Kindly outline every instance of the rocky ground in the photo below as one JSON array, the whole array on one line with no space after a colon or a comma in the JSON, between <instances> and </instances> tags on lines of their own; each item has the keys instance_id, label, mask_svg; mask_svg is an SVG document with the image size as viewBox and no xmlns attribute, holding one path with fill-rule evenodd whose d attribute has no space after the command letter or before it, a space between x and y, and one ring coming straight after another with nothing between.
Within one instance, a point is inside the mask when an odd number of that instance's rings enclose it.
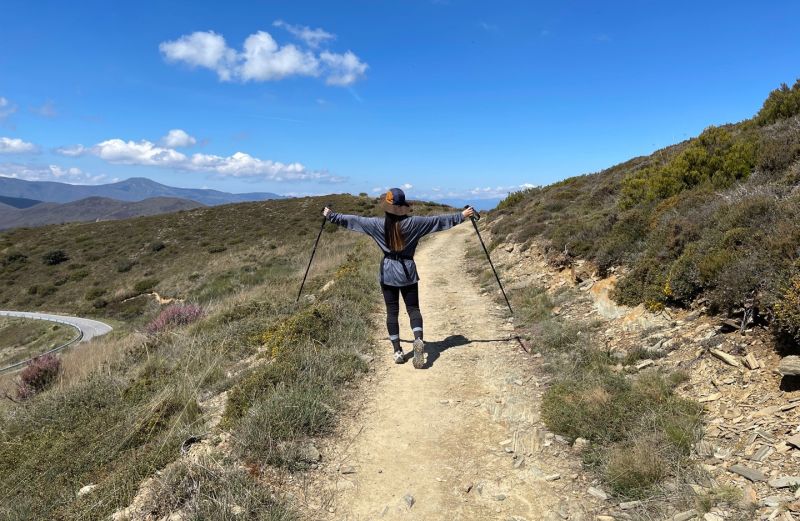
<instances>
[{"instance_id":1,"label":"rocky ground","mask_svg":"<svg viewBox=\"0 0 800 521\"><path fill-rule=\"evenodd\" d=\"M691 487L699 497L728 494L732 508L714 508L704 515L692 510L671 513L667 508L666 519L703 519L714 521L735 516L739 519L800 519L800 386L794 376L782 376L778 370L782 360L772 335L763 326L749 327L740 334L738 322L706 315L703 307L693 310L667 309L659 313L648 313L643 306L632 308L617 305L608 297L617 276L599 280L589 264L578 261L569 269L557 270L550 268L539 248L524 250L508 243L496 249L493 254L514 288L536 283L552 293L564 288L573 288L572 297L553 311L565 319L601 321L599 342L622 361L632 350L645 348L651 356L631 366L617 365L616 370L632 373L663 368L685 370L690 378L679 388L679 392L702 403L705 409L704 437L695 445L693 458L702 470ZM610 511L618 519L630 519L638 508L624 509L624 504ZM639 515L653 516L642 509Z\"/></svg>"}]
</instances>

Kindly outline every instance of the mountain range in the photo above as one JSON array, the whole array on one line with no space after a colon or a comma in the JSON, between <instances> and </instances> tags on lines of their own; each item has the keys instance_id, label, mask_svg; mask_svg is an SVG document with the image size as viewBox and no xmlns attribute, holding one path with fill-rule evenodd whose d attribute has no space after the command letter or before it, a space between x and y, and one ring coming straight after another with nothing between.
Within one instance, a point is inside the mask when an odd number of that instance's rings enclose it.
<instances>
[{"instance_id":1,"label":"mountain range","mask_svg":"<svg viewBox=\"0 0 800 521\"><path fill-rule=\"evenodd\" d=\"M257 201L282 198L278 194L267 192L241 193L237 194L208 189L200 189L180 188L164 185L146 178L131 178L116 183L93 185L77 185L46 181L30 181L0 176L0 195L10 198L19 198L58 203L67 203L90 197L101 197L115 199L119 201L140 201L148 198L163 197L186 199L208 205L214 205L252 201ZM18 206L1 199L6 204Z\"/></svg>"},{"instance_id":2,"label":"mountain range","mask_svg":"<svg viewBox=\"0 0 800 521\"><path fill-rule=\"evenodd\" d=\"M28 227L69 222L101 221L123 219L141 216L169 213L197 208L206 206L200 203L186 199L162 197L147 198L141 201L120 201L108 198L98 197L90 197L63 204L47 202L42 202L26 208L15 208L9 205L0 203L0 230L21 227Z\"/></svg>"}]
</instances>

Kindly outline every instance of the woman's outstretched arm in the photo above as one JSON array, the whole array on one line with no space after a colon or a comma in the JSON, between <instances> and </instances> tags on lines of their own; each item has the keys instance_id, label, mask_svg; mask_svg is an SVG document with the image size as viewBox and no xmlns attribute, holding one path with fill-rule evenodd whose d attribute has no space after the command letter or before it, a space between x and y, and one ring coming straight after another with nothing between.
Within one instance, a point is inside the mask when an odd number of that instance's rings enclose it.
<instances>
[{"instance_id":1,"label":"woman's outstretched arm","mask_svg":"<svg viewBox=\"0 0 800 521\"><path fill-rule=\"evenodd\" d=\"M379 234L383 232L382 225L383 219L371 218L353 215L336 213L326 207L323 211L323 215L331 222L351 230L373 236L377 233Z\"/></svg>"},{"instance_id":2,"label":"woman's outstretched arm","mask_svg":"<svg viewBox=\"0 0 800 521\"><path fill-rule=\"evenodd\" d=\"M474 214L474 210L470 207L458 213L433 216L414 216L413 219L414 228L420 235L424 235L440 231L446 230L461 223Z\"/></svg>"}]
</instances>

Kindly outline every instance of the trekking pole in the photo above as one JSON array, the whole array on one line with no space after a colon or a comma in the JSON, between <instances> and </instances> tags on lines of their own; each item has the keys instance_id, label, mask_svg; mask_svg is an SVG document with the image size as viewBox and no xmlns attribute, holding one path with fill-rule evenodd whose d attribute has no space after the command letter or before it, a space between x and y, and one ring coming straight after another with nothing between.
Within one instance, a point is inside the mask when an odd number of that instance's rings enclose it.
<instances>
[{"instance_id":1,"label":"trekking pole","mask_svg":"<svg viewBox=\"0 0 800 521\"><path fill-rule=\"evenodd\" d=\"M328 218L324 216L316 239L313 248L312 253L307 266L296 300L297 303L301 295L308 274L320 239L323 230L326 222ZM325 206L329 208L331 206Z\"/></svg>"},{"instance_id":2,"label":"trekking pole","mask_svg":"<svg viewBox=\"0 0 800 521\"><path fill-rule=\"evenodd\" d=\"M512 315L514 313L508 298L504 290L504 288L500 280L497 272L494 266L489 253L487 249L477 226L477 222L480 218L480 214L475 209L468 204L464 209L472 208L475 214L470 218L479 240L488 260L495 277L510 311Z\"/></svg>"}]
</instances>

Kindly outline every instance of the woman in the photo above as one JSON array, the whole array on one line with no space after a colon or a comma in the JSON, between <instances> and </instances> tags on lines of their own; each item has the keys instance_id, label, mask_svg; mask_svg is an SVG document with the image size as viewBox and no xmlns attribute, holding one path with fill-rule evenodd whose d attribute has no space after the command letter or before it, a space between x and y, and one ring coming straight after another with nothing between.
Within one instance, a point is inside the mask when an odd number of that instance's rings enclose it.
<instances>
[{"instance_id":1,"label":"woman","mask_svg":"<svg viewBox=\"0 0 800 521\"><path fill-rule=\"evenodd\" d=\"M412 210L405 198L404 192L397 188L392 188L382 197L381 205L386 214L384 218L370 218L336 213L326 207L323 211L324 216L332 223L369 235L378 245L384 254L380 269L380 283L387 311L387 328L394 352L394 361L399 364L405 362L405 355L400 344L398 314L399 316L399 298L402 294L409 317L414 337L413 348L413 366L420 369L424 363L423 320L419 307L418 276L413 256L419 240L427 234L448 229L462 222L473 215L473 208L468 208L459 213L425 217L408 215Z\"/></svg>"}]
</instances>

